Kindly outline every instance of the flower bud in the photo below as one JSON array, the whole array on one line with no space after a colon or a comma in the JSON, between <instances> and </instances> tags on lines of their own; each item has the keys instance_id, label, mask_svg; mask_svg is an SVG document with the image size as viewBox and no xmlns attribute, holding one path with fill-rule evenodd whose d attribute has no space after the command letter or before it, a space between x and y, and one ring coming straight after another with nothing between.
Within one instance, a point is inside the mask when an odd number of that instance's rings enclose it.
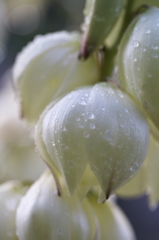
<instances>
[{"instance_id":1,"label":"flower bud","mask_svg":"<svg viewBox=\"0 0 159 240\"><path fill-rule=\"evenodd\" d=\"M16 179L22 181L35 181L39 177L46 167L42 160L40 159L38 155L35 151L35 147L33 137L31 133L24 122L19 119L18 112L18 107L14 97L13 91L10 87L10 85L7 85L1 90L0 95L0 144L0 182L4 182L9 180Z\"/></svg>"},{"instance_id":2,"label":"flower bud","mask_svg":"<svg viewBox=\"0 0 159 240\"><path fill-rule=\"evenodd\" d=\"M120 82L122 87L128 92L141 104L148 116L153 122L157 129L159 129L159 110L158 106L159 100L159 78L158 80L159 72L159 67L158 69L159 61L159 9L155 7L151 7L145 12L139 15L131 24L122 39L119 50L118 62L119 74Z\"/></svg>"},{"instance_id":3,"label":"flower bud","mask_svg":"<svg viewBox=\"0 0 159 240\"><path fill-rule=\"evenodd\" d=\"M88 195L88 197L90 204L98 219L100 231L100 238L98 239L105 240L103 239L123 240L123 239L134 240L136 239L134 232L128 220L124 214L121 210L114 202L109 200L103 204L98 204L97 201L96 197L92 195Z\"/></svg>"},{"instance_id":4,"label":"flower bud","mask_svg":"<svg viewBox=\"0 0 159 240\"><path fill-rule=\"evenodd\" d=\"M11 85L10 79L4 79L2 80L6 82L0 90L0 116L1 114L0 122L0 126L1 126L10 121L14 121L16 120L20 122L21 122L19 118L18 109L18 105L16 101L15 100L15 95Z\"/></svg>"},{"instance_id":5,"label":"flower bud","mask_svg":"<svg viewBox=\"0 0 159 240\"><path fill-rule=\"evenodd\" d=\"M100 73L98 65L94 57L90 58L87 62L81 62L77 59L78 51L80 43L80 36L77 32L72 33L64 32L56 32L58 33L49 34L45 36L36 37L36 39L31 43L21 52L17 58L13 71L13 75L16 87L19 93L20 98L21 102L22 113L24 117L26 117L29 122L32 122L36 120L44 109L51 101L76 88L77 87L88 84L92 84L98 82Z\"/></svg>"},{"instance_id":6,"label":"flower bud","mask_svg":"<svg viewBox=\"0 0 159 240\"><path fill-rule=\"evenodd\" d=\"M86 202L82 205L77 196L77 195L71 198L67 195L67 193L64 188L61 196L58 196L55 184L51 174L47 172L36 182L33 185L28 191L25 197L21 201L17 211L17 216L16 220L17 224L17 231L19 239L24 240L43 240L45 239L50 240L54 240L58 239L63 240L75 240L73 239L82 240L94 240L96 232L96 226L95 217L92 211Z\"/></svg>"},{"instance_id":7,"label":"flower bud","mask_svg":"<svg viewBox=\"0 0 159 240\"><path fill-rule=\"evenodd\" d=\"M147 122L144 115L130 97L116 88L106 83L103 83L81 88L68 94L47 111L43 117L43 123L39 122L41 130L41 135L37 135L37 146L40 137L49 156L50 166L54 164L64 177L70 193L74 192L81 180L88 163L98 181L107 198L116 190L133 176L141 166L145 158L147 151L149 139L149 130ZM39 152L41 150L39 144Z\"/></svg>"},{"instance_id":8,"label":"flower bud","mask_svg":"<svg viewBox=\"0 0 159 240\"><path fill-rule=\"evenodd\" d=\"M0 145L1 143L0 150L0 162L1 166L0 171L0 183L5 181L14 179L28 181L35 181L40 175L46 167L45 165L36 152L35 149L33 138L28 130L24 124L14 120L8 122L2 126L0 126Z\"/></svg>"},{"instance_id":9,"label":"flower bud","mask_svg":"<svg viewBox=\"0 0 159 240\"><path fill-rule=\"evenodd\" d=\"M60 165L56 162L52 161L52 159L47 150L47 148L45 144L45 141L47 141L47 138L44 142L45 135L44 137L43 132L47 132L48 122L50 119L49 111L50 113L53 112L48 110L52 110L52 109L58 101L55 100L48 106L40 117L38 123L35 128L35 141L39 154L45 162L50 168L57 177L60 177ZM78 188L78 193L81 199L83 199L87 193L94 185L98 185L98 182L96 178L92 172L89 167L87 167L82 177L81 182ZM60 130L64 131L67 129L63 128ZM44 124L44 120L45 118L45 122ZM44 138L41 137L43 136ZM47 114L47 118L46 116Z\"/></svg>"},{"instance_id":10,"label":"flower bud","mask_svg":"<svg viewBox=\"0 0 159 240\"><path fill-rule=\"evenodd\" d=\"M80 57L82 58L86 58L92 53L102 44L103 44L105 39L108 34L112 29L112 28L119 16L121 11L123 8L125 0L87 0L85 9L84 14L85 12L85 18L83 28L83 37L81 42Z\"/></svg>"},{"instance_id":11,"label":"flower bud","mask_svg":"<svg viewBox=\"0 0 159 240\"><path fill-rule=\"evenodd\" d=\"M12 182L7 182L1 185L0 186L0 232L0 239L7 240L18 240L17 236L16 235L16 230L15 217L17 208L19 203L27 188L27 186L25 186L19 182L17 181L10 181Z\"/></svg>"}]
</instances>

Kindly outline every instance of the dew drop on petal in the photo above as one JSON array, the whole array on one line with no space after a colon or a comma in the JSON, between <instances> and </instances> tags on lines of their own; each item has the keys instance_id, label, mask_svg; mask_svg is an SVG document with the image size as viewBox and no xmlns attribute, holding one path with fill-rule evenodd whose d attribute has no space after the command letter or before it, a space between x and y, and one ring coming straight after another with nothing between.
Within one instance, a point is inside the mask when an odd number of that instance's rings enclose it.
<instances>
[{"instance_id":1,"label":"dew drop on petal","mask_svg":"<svg viewBox=\"0 0 159 240\"><path fill-rule=\"evenodd\" d=\"M157 59L159 57L156 53L155 55L154 53L153 58Z\"/></svg>"},{"instance_id":2,"label":"dew drop on petal","mask_svg":"<svg viewBox=\"0 0 159 240\"><path fill-rule=\"evenodd\" d=\"M79 104L85 106L86 104L86 103L82 98L79 102Z\"/></svg>"},{"instance_id":3,"label":"dew drop on petal","mask_svg":"<svg viewBox=\"0 0 159 240\"><path fill-rule=\"evenodd\" d=\"M95 129L96 128L95 124L90 124L89 127L91 129Z\"/></svg>"},{"instance_id":4,"label":"dew drop on petal","mask_svg":"<svg viewBox=\"0 0 159 240\"><path fill-rule=\"evenodd\" d=\"M159 49L158 45L154 44L152 45L152 49L156 50Z\"/></svg>"},{"instance_id":5,"label":"dew drop on petal","mask_svg":"<svg viewBox=\"0 0 159 240\"><path fill-rule=\"evenodd\" d=\"M134 32L140 31L139 30L139 28L138 27L134 27Z\"/></svg>"},{"instance_id":6,"label":"dew drop on petal","mask_svg":"<svg viewBox=\"0 0 159 240\"><path fill-rule=\"evenodd\" d=\"M109 129L105 131L105 139L108 141L112 141L112 133Z\"/></svg>"},{"instance_id":7,"label":"dew drop on petal","mask_svg":"<svg viewBox=\"0 0 159 240\"><path fill-rule=\"evenodd\" d=\"M64 126L60 129L64 132L67 131L66 127Z\"/></svg>"},{"instance_id":8,"label":"dew drop on petal","mask_svg":"<svg viewBox=\"0 0 159 240\"><path fill-rule=\"evenodd\" d=\"M139 47L139 42L137 40L133 40L135 41L132 41L132 46L135 48Z\"/></svg>"},{"instance_id":9,"label":"dew drop on petal","mask_svg":"<svg viewBox=\"0 0 159 240\"><path fill-rule=\"evenodd\" d=\"M143 22L146 21L147 18L145 17L141 17L141 19L139 19Z\"/></svg>"},{"instance_id":10,"label":"dew drop on petal","mask_svg":"<svg viewBox=\"0 0 159 240\"><path fill-rule=\"evenodd\" d=\"M81 119L80 118L76 118L76 120L78 123Z\"/></svg>"},{"instance_id":11,"label":"dew drop on petal","mask_svg":"<svg viewBox=\"0 0 159 240\"><path fill-rule=\"evenodd\" d=\"M88 119L95 119L95 115L93 113L89 113L88 115Z\"/></svg>"},{"instance_id":12,"label":"dew drop on petal","mask_svg":"<svg viewBox=\"0 0 159 240\"><path fill-rule=\"evenodd\" d=\"M150 34L151 33L150 29L146 28L144 31L145 34Z\"/></svg>"},{"instance_id":13,"label":"dew drop on petal","mask_svg":"<svg viewBox=\"0 0 159 240\"><path fill-rule=\"evenodd\" d=\"M85 132L84 131L84 136L85 138L89 138L89 133Z\"/></svg>"},{"instance_id":14,"label":"dew drop on petal","mask_svg":"<svg viewBox=\"0 0 159 240\"><path fill-rule=\"evenodd\" d=\"M139 164L136 162L134 162L130 169L130 171L135 172L138 170Z\"/></svg>"},{"instance_id":15,"label":"dew drop on petal","mask_svg":"<svg viewBox=\"0 0 159 240\"><path fill-rule=\"evenodd\" d=\"M80 129L84 128L83 124L79 122L78 126Z\"/></svg>"},{"instance_id":16,"label":"dew drop on petal","mask_svg":"<svg viewBox=\"0 0 159 240\"><path fill-rule=\"evenodd\" d=\"M68 95L68 99L71 99L72 97L72 95Z\"/></svg>"},{"instance_id":17,"label":"dew drop on petal","mask_svg":"<svg viewBox=\"0 0 159 240\"><path fill-rule=\"evenodd\" d=\"M149 73L146 73L147 78L151 78L152 76L152 74L148 72Z\"/></svg>"}]
</instances>

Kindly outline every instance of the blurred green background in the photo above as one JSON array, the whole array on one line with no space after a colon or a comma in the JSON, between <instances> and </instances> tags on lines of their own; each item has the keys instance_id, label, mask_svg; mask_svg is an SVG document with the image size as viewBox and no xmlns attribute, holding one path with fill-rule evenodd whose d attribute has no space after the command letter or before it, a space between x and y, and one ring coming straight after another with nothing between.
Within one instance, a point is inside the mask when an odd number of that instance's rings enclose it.
<instances>
[{"instance_id":1,"label":"blurred green background","mask_svg":"<svg viewBox=\"0 0 159 240\"><path fill-rule=\"evenodd\" d=\"M52 32L62 30L70 30L68 31L80 30L80 26L83 18L83 14L84 0L0 0L0 71L1 85L2 83L2 77L6 70L11 67L14 62L16 56L27 43L33 40L36 35L41 35Z\"/></svg>"}]
</instances>

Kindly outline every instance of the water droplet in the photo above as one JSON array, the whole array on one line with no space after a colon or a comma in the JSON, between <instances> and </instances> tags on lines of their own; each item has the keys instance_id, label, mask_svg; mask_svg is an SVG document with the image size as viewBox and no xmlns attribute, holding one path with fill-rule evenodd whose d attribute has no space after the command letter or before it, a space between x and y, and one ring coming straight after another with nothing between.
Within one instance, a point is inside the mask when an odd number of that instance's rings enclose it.
<instances>
[{"instance_id":1,"label":"water droplet","mask_svg":"<svg viewBox=\"0 0 159 240\"><path fill-rule=\"evenodd\" d=\"M88 115L88 119L95 119L95 115L93 113L89 113Z\"/></svg>"},{"instance_id":2,"label":"water droplet","mask_svg":"<svg viewBox=\"0 0 159 240\"><path fill-rule=\"evenodd\" d=\"M146 21L147 18L146 17L142 17L139 19L143 22Z\"/></svg>"},{"instance_id":3,"label":"water droplet","mask_svg":"<svg viewBox=\"0 0 159 240\"><path fill-rule=\"evenodd\" d=\"M85 97L89 97L88 93L85 93L84 95Z\"/></svg>"},{"instance_id":4,"label":"water droplet","mask_svg":"<svg viewBox=\"0 0 159 240\"><path fill-rule=\"evenodd\" d=\"M153 58L157 59L159 57L156 53L155 55L154 53Z\"/></svg>"},{"instance_id":5,"label":"water droplet","mask_svg":"<svg viewBox=\"0 0 159 240\"><path fill-rule=\"evenodd\" d=\"M127 109L125 109L125 112L128 113L130 111Z\"/></svg>"},{"instance_id":6,"label":"water droplet","mask_svg":"<svg viewBox=\"0 0 159 240\"><path fill-rule=\"evenodd\" d=\"M145 34L150 34L151 33L150 29L146 28L144 31Z\"/></svg>"},{"instance_id":7,"label":"water droplet","mask_svg":"<svg viewBox=\"0 0 159 240\"><path fill-rule=\"evenodd\" d=\"M66 145L65 144L61 144L61 148L64 150L67 150L68 149Z\"/></svg>"},{"instance_id":8,"label":"water droplet","mask_svg":"<svg viewBox=\"0 0 159 240\"><path fill-rule=\"evenodd\" d=\"M95 124L90 124L89 127L91 129L95 129L96 128Z\"/></svg>"},{"instance_id":9,"label":"water droplet","mask_svg":"<svg viewBox=\"0 0 159 240\"><path fill-rule=\"evenodd\" d=\"M137 59L135 58L132 60L135 62L137 62Z\"/></svg>"},{"instance_id":10,"label":"water droplet","mask_svg":"<svg viewBox=\"0 0 159 240\"><path fill-rule=\"evenodd\" d=\"M134 32L140 31L139 30L139 28L138 27L134 27Z\"/></svg>"},{"instance_id":11,"label":"water droplet","mask_svg":"<svg viewBox=\"0 0 159 240\"><path fill-rule=\"evenodd\" d=\"M79 122L78 127L82 129L83 128L84 128L83 124L80 123Z\"/></svg>"},{"instance_id":12,"label":"water droplet","mask_svg":"<svg viewBox=\"0 0 159 240\"><path fill-rule=\"evenodd\" d=\"M85 106L86 104L86 103L82 98L79 102L80 105Z\"/></svg>"},{"instance_id":13,"label":"water droplet","mask_svg":"<svg viewBox=\"0 0 159 240\"><path fill-rule=\"evenodd\" d=\"M84 132L84 136L85 138L89 138L90 135L88 134L90 133Z\"/></svg>"},{"instance_id":14,"label":"water droplet","mask_svg":"<svg viewBox=\"0 0 159 240\"><path fill-rule=\"evenodd\" d=\"M122 98L124 97L122 93L119 93L119 97Z\"/></svg>"},{"instance_id":15,"label":"water droplet","mask_svg":"<svg viewBox=\"0 0 159 240\"><path fill-rule=\"evenodd\" d=\"M135 42L134 40L132 44L134 48L137 48L139 45L139 43L136 39Z\"/></svg>"},{"instance_id":16,"label":"water droplet","mask_svg":"<svg viewBox=\"0 0 159 240\"><path fill-rule=\"evenodd\" d=\"M158 45L154 44L152 45L152 49L157 50L159 49Z\"/></svg>"},{"instance_id":17,"label":"water droplet","mask_svg":"<svg viewBox=\"0 0 159 240\"><path fill-rule=\"evenodd\" d=\"M92 166L90 167L92 171L97 173L98 172L98 168L94 165L90 165Z\"/></svg>"},{"instance_id":18,"label":"water droplet","mask_svg":"<svg viewBox=\"0 0 159 240\"><path fill-rule=\"evenodd\" d=\"M62 128L61 126L61 130L64 132L67 131L66 127L64 126Z\"/></svg>"},{"instance_id":19,"label":"water droplet","mask_svg":"<svg viewBox=\"0 0 159 240\"><path fill-rule=\"evenodd\" d=\"M70 160L68 160L68 163L69 167L72 167L70 168L74 167L74 162Z\"/></svg>"},{"instance_id":20,"label":"water droplet","mask_svg":"<svg viewBox=\"0 0 159 240\"><path fill-rule=\"evenodd\" d=\"M113 89L108 89L108 94L112 95L116 94L115 93Z\"/></svg>"},{"instance_id":21,"label":"water droplet","mask_svg":"<svg viewBox=\"0 0 159 240\"><path fill-rule=\"evenodd\" d=\"M120 124L120 127L123 128L126 126L124 124Z\"/></svg>"},{"instance_id":22,"label":"water droplet","mask_svg":"<svg viewBox=\"0 0 159 240\"><path fill-rule=\"evenodd\" d=\"M134 162L130 169L130 171L135 172L138 170L139 166L140 165L136 162Z\"/></svg>"},{"instance_id":23,"label":"water droplet","mask_svg":"<svg viewBox=\"0 0 159 240\"><path fill-rule=\"evenodd\" d=\"M112 140L113 135L112 137L112 133L109 129L105 131L105 139L108 141L112 141L113 139Z\"/></svg>"},{"instance_id":24,"label":"water droplet","mask_svg":"<svg viewBox=\"0 0 159 240\"><path fill-rule=\"evenodd\" d=\"M71 99L72 97L72 95L68 95L68 99Z\"/></svg>"},{"instance_id":25,"label":"water droplet","mask_svg":"<svg viewBox=\"0 0 159 240\"><path fill-rule=\"evenodd\" d=\"M146 73L147 78L151 78L152 76L152 74L148 72L149 73Z\"/></svg>"},{"instance_id":26,"label":"water droplet","mask_svg":"<svg viewBox=\"0 0 159 240\"><path fill-rule=\"evenodd\" d=\"M134 129L134 125L132 124L130 125L131 129Z\"/></svg>"}]
</instances>

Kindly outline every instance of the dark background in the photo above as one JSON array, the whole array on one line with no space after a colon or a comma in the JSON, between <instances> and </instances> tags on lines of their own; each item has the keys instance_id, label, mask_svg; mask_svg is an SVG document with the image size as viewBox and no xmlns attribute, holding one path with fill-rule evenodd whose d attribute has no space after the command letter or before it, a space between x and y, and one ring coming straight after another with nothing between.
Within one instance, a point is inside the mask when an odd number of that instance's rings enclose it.
<instances>
[{"instance_id":1,"label":"dark background","mask_svg":"<svg viewBox=\"0 0 159 240\"><path fill-rule=\"evenodd\" d=\"M12 16L11 10L6 12L7 18L8 18L5 22L6 35L4 47L5 56L4 57L0 64L0 83L1 89L5 81L3 77L7 71L7 70L11 68L15 60L17 54L28 42L33 40L34 36L39 34L43 34L60 30L79 30L82 22L83 17L82 10L84 6L84 0L43 0L44 3L42 8L40 9L38 21L35 23L36 27L33 28L32 22L29 27L28 19L30 18L28 11L25 17L16 15L17 19ZM119 198L117 200L118 205L121 207L128 217L133 226L137 236L137 240L159 240L159 208L151 212L147 203L147 198L148 197L144 196L136 199L131 199L127 200ZM7 2L15 2L13 0ZM27 5L27 0L25 0Z\"/></svg>"}]
</instances>

